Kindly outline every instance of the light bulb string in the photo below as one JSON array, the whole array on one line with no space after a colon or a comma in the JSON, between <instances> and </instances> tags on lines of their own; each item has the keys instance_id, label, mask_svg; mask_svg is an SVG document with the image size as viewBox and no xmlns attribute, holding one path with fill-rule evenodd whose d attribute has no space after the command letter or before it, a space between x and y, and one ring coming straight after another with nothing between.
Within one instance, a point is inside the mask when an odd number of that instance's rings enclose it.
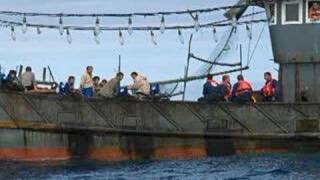
<instances>
[{"instance_id":1,"label":"light bulb string","mask_svg":"<svg viewBox=\"0 0 320 180\"><path fill-rule=\"evenodd\" d=\"M222 27L227 26L232 26L233 22L222 23L218 22L209 22L211 23L200 24L199 27L202 28ZM93 27L85 26L68 26L66 25L62 27L64 29L66 29L84 31L90 31L95 30L96 27L92 26ZM156 26L136 26L134 27L130 27L130 28L131 29L137 31L148 31L152 30L155 31L160 30L160 27ZM60 29L61 27L58 25L54 25L36 24L26 23L27 28L28 27L32 27L37 28L37 27L50 29ZM173 26L169 26L163 27L167 30L188 29L193 29L195 25L175 25ZM19 22L3 20L0 20L0 24L2 24L2 27L21 26L23 26L23 23ZM127 26L113 27L101 26L100 29L102 31L111 31L128 30L129 28ZM236 21L237 25L241 25L245 24L256 23L266 22L269 20L265 19L255 19L257 20L240 21Z\"/></svg>"},{"instance_id":2,"label":"light bulb string","mask_svg":"<svg viewBox=\"0 0 320 180\"><path fill-rule=\"evenodd\" d=\"M9 11L0 11L0 14L4 15L17 16L38 16L57 17L98 17L96 16L103 17L125 17L142 16L144 17L149 16L170 15L177 15L195 13L207 13L215 11L226 10L227 10L235 8L241 8L249 6L259 6L263 5L263 3L255 2L251 2L246 4L238 5L225 6L210 8L194 9L190 10L174 11L167 11L153 12L149 12L143 13L145 12L129 13L53 13L31 12Z\"/></svg>"}]
</instances>

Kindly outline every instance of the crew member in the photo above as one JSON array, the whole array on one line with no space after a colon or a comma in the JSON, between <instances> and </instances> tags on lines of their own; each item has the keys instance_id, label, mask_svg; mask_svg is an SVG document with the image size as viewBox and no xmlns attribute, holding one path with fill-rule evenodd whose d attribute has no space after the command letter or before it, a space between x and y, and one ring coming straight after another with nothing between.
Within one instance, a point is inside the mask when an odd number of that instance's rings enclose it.
<instances>
[{"instance_id":1,"label":"crew member","mask_svg":"<svg viewBox=\"0 0 320 180\"><path fill-rule=\"evenodd\" d=\"M24 73L21 76L21 80L22 86L26 89L24 90L29 91L35 89L36 84L35 75L32 71L32 68L29 66L27 66Z\"/></svg>"},{"instance_id":2,"label":"crew member","mask_svg":"<svg viewBox=\"0 0 320 180\"><path fill-rule=\"evenodd\" d=\"M222 100L228 102L230 100L231 94L231 90L232 86L230 82L230 76L228 75L223 75L222 79L222 83L220 84L223 98Z\"/></svg>"},{"instance_id":3,"label":"crew member","mask_svg":"<svg viewBox=\"0 0 320 180\"><path fill-rule=\"evenodd\" d=\"M24 89L19 80L17 76L17 74L15 70L10 70L9 73L6 78L5 83L5 87L10 90L17 91L23 91Z\"/></svg>"},{"instance_id":4,"label":"crew member","mask_svg":"<svg viewBox=\"0 0 320 180\"><path fill-rule=\"evenodd\" d=\"M75 78L74 76L69 76L67 81L65 85L64 84L63 92L67 95L75 95L80 93L74 88Z\"/></svg>"},{"instance_id":5,"label":"crew member","mask_svg":"<svg viewBox=\"0 0 320 180\"><path fill-rule=\"evenodd\" d=\"M107 85L107 80L106 79L102 79L102 80L99 84L99 88L101 89L106 83Z\"/></svg>"},{"instance_id":6,"label":"crew member","mask_svg":"<svg viewBox=\"0 0 320 180\"><path fill-rule=\"evenodd\" d=\"M133 72L132 71L131 76L133 80L133 84L132 84L128 86L128 90L133 90L133 93L140 99L146 96L150 95L150 85L146 77L142 75L137 73L138 72Z\"/></svg>"},{"instance_id":7,"label":"crew member","mask_svg":"<svg viewBox=\"0 0 320 180\"><path fill-rule=\"evenodd\" d=\"M118 95L118 91L121 80L123 79L124 75L122 72L118 72L116 76L108 81L100 90L97 94L107 98L113 98L117 96Z\"/></svg>"},{"instance_id":8,"label":"crew member","mask_svg":"<svg viewBox=\"0 0 320 180\"><path fill-rule=\"evenodd\" d=\"M92 78L93 82L93 87L94 93L95 93L99 92L100 88L99 85L100 81L100 77L99 76L95 76Z\"/></svg>"},{"instance_id":9,"label":"crew member","mask_svg":"<svg viewBox=\"0 0 320 180\"><path fill-rule=\"evenodd\" d=\"M309 17L311 21L319 21L320 19L320 6L318 2L313 2L311 7L309 9Z\"/></svg>"},{"instance_id":10,"label":"crew member","mask_svg":"<svg viewBox=\"0 0 320 180\"><path fill-rule=\"evenodd\" d=\"M87 66L86 70L82 77L81 78L80 84L80 88L82 92L83 96L88 97L92 97L93 95L93 78L92 80L93 67L91 66Z\"/></svg>"},{"instance_id":11,"label":"crew member","mask_svg":"<svg viewBox=\"0 0 320 180\"><path fill-rule=\"evenodd\" d=\"M232 95L232 101L240 103L250 102L251 101L252 93L252 87L250 83L244 79L243 75L238 75L237 78L238 82L233 86Z\"/></svg>"},{"instance_id":12,"label":"crew member","mask_svg":"<svg viewBox=\"0 0 320 180\"><path fill-rule=\"evenodd\" d=\"M207 80L205 84L203 86L203 93L202 91L203 97L199 98L199 101L220 101L221 94L220 96L219 93L219 88L220 88L218 83L214 80L212 75L207 75Z\"/></svg>"},{"instance_id":13,"label":"crew member","mask_svg":"<svg viewBox=\"0 0 320 180\"><path fill-rule=\"evenodd\" d=\"M265 72L264 75L264 79L266 80L265 84L261 90L261 93L263 97L263 101L272 101L276 100L276 93L277 81L273 79L272 80L272 76L270 72Z\"/></svg>"}]
</instances>

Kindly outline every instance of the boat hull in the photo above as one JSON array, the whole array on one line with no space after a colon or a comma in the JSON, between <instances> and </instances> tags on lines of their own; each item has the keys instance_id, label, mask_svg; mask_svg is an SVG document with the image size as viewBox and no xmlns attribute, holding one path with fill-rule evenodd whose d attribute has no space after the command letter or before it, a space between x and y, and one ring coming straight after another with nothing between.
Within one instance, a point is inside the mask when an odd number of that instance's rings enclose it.
<instances>
[{"instance_id":1,"label":"boat hull","mask_svg":"<svg viewBox=\"0 0 320 180\"><path fill-rule=\"evenodd\" d=\"M96 98L68 97L62 97L54 95L34 95L0 92L0 159L5 160L32 161L46 161L69 160L74 158L107 161L116 161L141 159L188 159L208 156L229 155L247 153L302 152L320 152L319 127L319 113L320 105L316 103L289 104L283 103L242 104L222 103L213 104L189 102L165 102L118 100L109 100Z\"/></svg>"}]
</instances>

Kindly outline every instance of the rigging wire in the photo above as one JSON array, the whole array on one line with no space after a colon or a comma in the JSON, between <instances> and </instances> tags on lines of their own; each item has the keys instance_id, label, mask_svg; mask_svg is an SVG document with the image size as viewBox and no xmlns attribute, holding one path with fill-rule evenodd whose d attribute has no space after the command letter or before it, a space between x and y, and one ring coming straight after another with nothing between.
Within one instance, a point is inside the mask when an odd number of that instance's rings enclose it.
<instances>
[{"instance_id":1,"label":"rigging wire","mask_svg":"<svg viewBox=\"0 0 320 180\"><path fill-rule=\"evenodd\" d=\"M251 49L251 46L252 38L249 38L248 44L247 59L247 64L249 61ZM253 25L252 23L250 28L251 34L253 31ZM253 14L255 10L253 6L252 9L252 14ZM252 16L251 20L254 20L254 16Z\"/></svg>"},{"instance_id":2,"label":"rigging wire","mask_svg":"<svg viewBox=\"0 0 320 180\"><path fill-rule=\"evenodd\" d=\"M211 8L195 9L190 10L174 11L164 11L145 13L139 13L141 12L135 13L87 13L89 14L83 13L57 13L29 12L9 11L0 11L0 14L4 15L17 16L37 16L58 17L108 17L123 17L142 16L144 17L149 16L170 15L177 15L195 13L207 13L215 11L226 10L236 8L240 8L245 7L251 5L263 5L263 3L250 2L242 5L240 5L224 6Z\"/></svg>"},{"instance_id":3,"label":"rigging wire","mask_svg":"<svg viewBox=\"0 0 320 180\"><path fill-rule=\"evenodd\" d=\"M86 26L63 26L62 28L64 29L84 31L93 31L97 28L93 26L92 27ZM25 25L28 27L55 29L59 29L62 27L58 25L33 24L29 23ZM231 23L225 23L209 22L211 23L202 24L201 23L200 28L212 28L212 26L221 27L227 26L231 26L233 24ZM156 30L160 30L161 28L157 26L138 26L134 27L130 27L130 30L131 29L137 31L145 31ZM194 29L194 25L176 25L174 26L166 26L165 29L168 30L189 29ZM102 25L99 29L101 30L99 31L111 31L128 30L129 28L129 27L122 26L116 27L108 27L104 26L103 28ZM0 23L2 23L4 28L5 27L18 26L23 26L23 23L12 21L4 20L0 20ZM249 21L245 21L237 22L238 25L241 25L251 23L258 23L265 22L268 20L266 19L256 19L258 20Z\"/></svg>"},{"instance_id":4,"label":"rigging wire","mask_svg":"<svg viewBox=\"0 0 320 180\"><path fill-rule=\"evenodd\" d=\"M247 66L249 66L252 60L257 47L261 39L263 33L267 24L266 22L263 26L263 27L259 35L253 50L249 60L247 63Z\"/></svg>"}]
</instances>

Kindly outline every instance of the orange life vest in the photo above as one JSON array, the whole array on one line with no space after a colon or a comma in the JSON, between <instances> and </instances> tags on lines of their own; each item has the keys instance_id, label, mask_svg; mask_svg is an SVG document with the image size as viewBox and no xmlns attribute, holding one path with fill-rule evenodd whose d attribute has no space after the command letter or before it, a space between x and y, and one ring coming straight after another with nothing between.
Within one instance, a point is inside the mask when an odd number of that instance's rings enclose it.
<instances>
[{"instance_id":1,"label":"orange life vest","mask_svg":"<svg viewBox=\"0 0 320 180\"><path fill-rule=\"evenodd\" d=\"M248 81L242 80L238 82L238 85L235 95L238 96L246 92L250 92L252 91L252 87L250 83Z\"/></svg>"},{"instance_id":2,"label":"orange life vest","mask_svg":"<svg viewBox=\"0 0 320 180\"><path fill-rule=\"evenodd\" d=\"M262 91L263 96L268 97L274 97L276 93L275 90L275 85L273 84L273 80L269 80L271 81L265 82L267 83L263 86Z\"/></svg>"}]
</instances>

